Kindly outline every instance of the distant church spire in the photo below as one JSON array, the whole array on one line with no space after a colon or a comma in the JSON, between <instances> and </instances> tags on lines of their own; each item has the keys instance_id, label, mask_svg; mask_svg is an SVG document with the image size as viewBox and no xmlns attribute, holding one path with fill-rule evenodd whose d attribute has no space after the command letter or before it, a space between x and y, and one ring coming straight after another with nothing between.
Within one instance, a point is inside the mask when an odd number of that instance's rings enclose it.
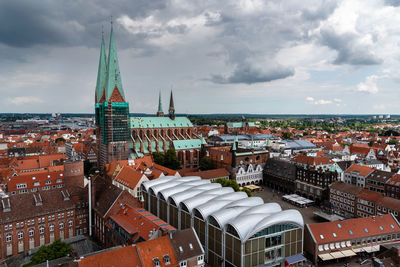
<instances>
[{"instance_id":1,"label":"distant church spire","mask_svg":"<svg viewBox=\"0 0 400 267\"><path fill-rule=\"evenodd\" d=\"M106 102L125 102L124 90L123 90L121 77L120 73L116 47L114 39L113 25L111 20L111 28L108 59L107 69L108 73L107 72L106 93Z\"/></svg>"},{"instance_id":2,"label":"distant church spire","mask_svg":"<svg viewBox=\"0 0 400 267\"><path fill-rule=\"evenodd\" d=\"M161 94L161 90L159 93L159 97L158 110L156 116L159 117L163 117L164 115L162 108Z\"/></svg>"},{"instance_id":3,"label":"distant church spire","mask_svg":"<svg viewBox=\"0 0 400 267\"><path fill-rule=\"evenodd\" d=\"M173 93L171 89L170 100L170 101L168 113L171 120L174 120L175 118L175 111L173 97Z\"/></svg>"},{"instance_id":4,"label":"distant church spire","mask_svg":"<svg viewBox=\"0 0 400 267\"><path fill-rule=\"evenodd\" d=\"M101 45L99 62L98 69L97 81L96 86L95 97L95 101L96 103L100 102L101 99L104 93L105 88L106 86L107 72L107 68L106 64L107 60L105 49L103 31L102 34L102 40Z\"/></svg>"}]
</instances>

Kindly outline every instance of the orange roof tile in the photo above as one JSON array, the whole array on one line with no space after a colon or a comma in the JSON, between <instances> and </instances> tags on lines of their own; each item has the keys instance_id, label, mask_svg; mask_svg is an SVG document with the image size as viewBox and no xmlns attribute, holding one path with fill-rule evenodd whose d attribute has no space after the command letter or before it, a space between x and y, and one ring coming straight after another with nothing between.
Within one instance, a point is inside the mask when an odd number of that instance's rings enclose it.
<instances>
[{"instance_id":1,"label":"orange roof tile","mask_svg":"<svg viewBox=\"0 0 400 267\"><path fill-rule=\"evenodd\" d=\"M344 172L348 173L355 172L359 172L359 175L362 176L366 176L371 173L374 169L370 167L361 165L353 164Z\"/></svg>"},{"instance_id":2,"label":"orange roof tile","mask_svg":"<svg viewBox=\"0 0 400 267\"><path fill-rule=\"evenodd\" d=\"M135 170L130 166L124 166L115 178L114 180L132 189L133 189L138 186L138 184L139 182L142 177L145 177L145 175L140 172Z\"/></svg>"},{"instance_id":3,"label":"orange roof tile","mask_svg":"<svg viewBox=\"0 0 400 267\"><path fill-rule=\"evenodd\" d=\"M141 262L137 251L136 246L128 246L120 248L114 249L96 254L80 259L77 263L79 267L99 267L97 266L106 267L123 267L127 266L138 267L144 266Z\"/></svg>"},{"instance_id":4,"label":"orange roof tile","mask_svg":"<svg viewBox=\"0 0 400 267\"><path fill-rule=\"evenodd\" d=\"M157 257L160 261L160 267L173 266L178 266L178 263L174 253L173 248L167 235L162 237L144 242L138 243L136 246L142 260L143 266L154 266L153 260ZM166 265L163 259L164 254L170 256L170 264Z\"/></svg>"},{"instance_id":5,"label":"orange roof tile","mask_svg":"<svg viewBox=\"0 0 400 267\"><path fill-rule=\"evenodd\" d=\"M342 221L327 222L321 223L308 224L308 226L317 243L320 244L349 240L371 236L387 234L395 232L400 232L400 228L394 217L390 214L387 214L380 216L350 219ZM382 229L379 227L382 226Z\"/></svg>"}]
</instances>

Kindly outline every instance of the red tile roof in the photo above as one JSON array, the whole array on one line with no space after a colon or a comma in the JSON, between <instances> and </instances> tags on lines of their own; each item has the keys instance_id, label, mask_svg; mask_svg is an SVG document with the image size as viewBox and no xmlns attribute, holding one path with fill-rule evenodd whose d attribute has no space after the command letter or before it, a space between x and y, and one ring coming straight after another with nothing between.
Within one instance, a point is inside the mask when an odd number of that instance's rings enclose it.
<instances>
[{"instance_id":1,"label":"red tile roof","mask_svg":"<svg viewBox=\"0 0 400 267\"><path fill-rule=\"evenodd\" d=\"M130 166L124 166L115 178L114 180L132 189L136 188L138 185L138 184L142 177L145 177L145 175L140 172L135 170Z\"/></svg>"},{"instance_id":2,"label":"red tile roof","mask_svg":"<svg viewBox=\"0 0 400 267\"><path fill-rule=\"evenodd\" d=\"M394 217L390 214L387 214L380 216L350 219L342 221L329 222L309 224L307 225L318 244L337 242L354 239L391 233L396 232L400 232L400 227ZM382 225L383 230L379 229Z\"/></svg>"},{"instance_id":3,"label":"red tile roof","mask_svg":"<svg viewBox=\"0 0 400 267\"><path fill-rule=\"evenodd\" d=\"M321 156L322 157L315 157L303 155L299 155L291 159L295 162L310 165L323 165L332 164L334 163L330 158Z\"/></svg>"},{"instance_id":4,"label":"red tile roof","mask_svg":"<svg viewBox=\"0 0 400 267\"><path fill-rule=\"evenodd\" d=\"M220 178L224 177L229 176L229 172L224 168L218 168L220 169L206 170L207 171L189 172L183 174L186 176L199 176L203 179L211 179Z\"/></svg>"},{"instance_id":5,"label":"red tile roof","mask_svg":"<svg viewBox=\"0 0 400 267\"><path fill-rule=\"evenodd\" d=\"M145 210L141 208L134 208L127 206L118 211L117 213L110 216L110 218L114 221L127 232L130 234L135 234L133 242L140 237L146 240L152 237L151 232L154 228L156 231L160 230L165 233L169 231L173 231L177 229Z\"/></svg>"},{"instance_id":6,"label":"red tile roof","mask_svg":"<svg viewBox=\"0 0 400 267\"><path fill-rule=\"evenodd\" d=\"M176 258L170 241L167 235L159 238L139 243L136 245L142 261L143 266L154 266L153 260L157 257L160 261L160 267L179 266ZM166 265L163 259L163 255L168 255L170 259L170 264Z\"/></svg>"},{"instance_id":7,"label":"red tile roof","mask_svg":"<svg viewBox=\"0 0 400 267\"><path fill-rule=\"evenodd\" d=\"M355 172L359 172L359 175L362 176L366 176L371 173L374 169L370 167L366 166L353 164L344 172L348 173Z\"/></svg>"},{"instance_id":8,"label":"red tile roof","mask_svg":"<svg viewBox=\"0 0 400 267\"><path fill-rule=\"evenodd\" d=\"M10 177L7 182L7 188L9 192L18 190L17 188L17 184L25 183L27 184L26 189L35 188L44 186L49 185L63 184L64 182L63 171L58 171L56 172L47 172L31 173L31 172L17 176ZM61 182L57 183L56 184L57 179L61 179ZM49 179L50 183L46 185L46 183ZM38 181L39 185L35 185Z\"/></svg>"},{"instance_id":9,"label":"red tile roof","mask_svg":"<svg viewBox=\"0 0 400 267\"><path fill-rule=\"evenodd\" d=\"M127 266L138 267L144 266L141 263L140 258L137 251L136 246L128 246L125 247L114 249L89 256L79 260L77 263L79 267L99 267L97 266L106 267L123 267Z\"/></svg>"}]
</instances>

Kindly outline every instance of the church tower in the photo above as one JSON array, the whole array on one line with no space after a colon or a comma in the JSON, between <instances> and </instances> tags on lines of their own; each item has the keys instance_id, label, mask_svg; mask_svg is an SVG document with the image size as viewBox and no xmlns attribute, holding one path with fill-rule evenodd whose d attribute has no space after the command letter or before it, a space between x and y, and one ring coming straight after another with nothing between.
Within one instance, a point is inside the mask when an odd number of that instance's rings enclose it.
<instances>
[{"instance_id":1,"label":"church tower","mask_svg":"<svg viewBox=\"0 0 400 267\"><path fill-rule=\"evenodd\" d=\"M116 160L126 160L129 156L129 149L128 145L129 137L129 103L126 102L121 79L117 54L112 25L111 26L110 39L108 57L105 52L104 45L104 38L103 38L100 51L100 56L95 96L96 131L97 141L98 166L101 170L106 163Z\"/></svg>"},{"instance_id":2,"label":"church tower","mask_svg":"<svg viewBox=\"0 0 400 267\"><path fill-rule=\"evenodd\" d=\"M158 110L156 114L157 117L163 117L164 115L162 108L161 94L161 90L159 93L159 99Z\"/></svg>"},{"instance_id":3,"label":"church tower","mask_svg":"<svg viewBox=\"0 0 400 267\"><path fill-rule=\"evenodd\" d=\"M171 89L170 100L170 101L168 113L170 119L173 120L175 119L175 109L174 107L173 94Z\"/></svg>"}]
</instances>

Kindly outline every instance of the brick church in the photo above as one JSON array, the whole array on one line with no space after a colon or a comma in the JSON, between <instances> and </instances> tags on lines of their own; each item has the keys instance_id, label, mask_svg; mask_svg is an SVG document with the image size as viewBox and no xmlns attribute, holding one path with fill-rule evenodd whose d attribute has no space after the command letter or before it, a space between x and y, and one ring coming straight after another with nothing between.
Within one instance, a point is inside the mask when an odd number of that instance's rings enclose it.
<instances>
[{"instance_id":1,"label":"brick church","mask_svg":"<svg viewBox=\"0 0 400 267\"><path fill-rule=\"evenodd\" d=\"M113 29L111 29L108 57L106 54L104 41L104 37L101 43L99 64L95 95L95 107L96 129L98 160L98 167L103 168L105 164L115 160L124 160L138 158L157 152L165 153L169 148L174 148L181 163L181 169L196 169L199 163L201 147L205 144L205 140L200 136L196 135L193 130L193 125L187 117L179 116L175 116L175 110L172 90L171 90L169 107L167 116L164 116L162 105L161 92L159 96L159 104L156 116L134 117L129 117L129 104L125 98L119 67L116 47L114 37Z\"/></svg>"}]
</instances>

